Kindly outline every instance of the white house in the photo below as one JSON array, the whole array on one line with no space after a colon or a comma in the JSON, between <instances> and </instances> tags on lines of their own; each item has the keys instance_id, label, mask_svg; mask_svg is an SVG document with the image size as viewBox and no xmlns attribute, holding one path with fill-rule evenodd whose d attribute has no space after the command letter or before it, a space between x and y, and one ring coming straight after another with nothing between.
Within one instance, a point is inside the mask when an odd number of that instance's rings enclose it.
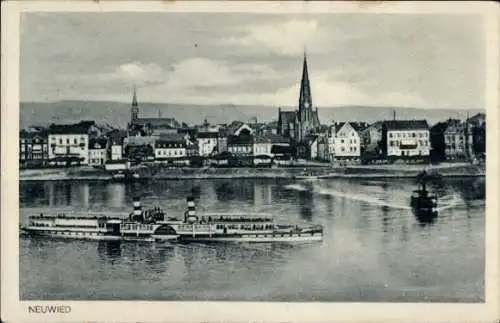
<instances>
[{"instance_id":1,"label":"white house","mask_svg":"<svg viewBox=\"0 0 500 323\"><path fill-rule=\"evenodd\" d=\"M159 161L166 160L184 159L187 155L186 146L186 140L183 135L175 134L165 135L156 140L154 148L155 150L155 160Z\"/></svg>"},{"instance_id":2,"label":"white house","mask_svg":"<svg viewBox=\"0 0 500 323\"><path fill-rule=\"evenodd\" d=\"M272 138L269 137L271 136L255 136L253 139L253 152L254 156L264 156L262 155L272 156L271 152L272 144Z\"/></svg>"},{"instance_id":3,"label":"white house","mask_svg":"<svg viewBox=\"0 0 500 323\"><path fill-rule=\"evenodd\" d=\"M108 134L109 141L108 145L109 149L108 160L121 160L124 158L123 154L124 144L124 140L127 134L119 131L114 131Z\"/></svg>"},{"instance_id":4,"label":"white house","mask_svg":"<svg viewBox=\"0 0 500 323\"><path fill-rule=\"evenodd\" d=\"M218 132L199 132L197 135L198 156L208 156L212 154L216 151L218 140L219 135Z\"/></svg>"},{"instance_id":5,"label":"white house","mask_svg":"<svg viewBox=\"0 0 500 323\"><path fill-rule=\"evenodd\" d=\"M88 166L98 166L105 165L107 160L107 138L98 138L96 139L89 139L89 147Z\"/></svg>"},{"instance_id":6,"label":"white house","mask_svg":"<svg viewBox=\"0 0 500 323\"><path fill-rule=\"evenodd\" d=\"M430 143L429 128L426 120L393 120L384 122L383 129L383 139L385 147L385 156L389 159L401 159L427 157L430 155Z\"/></svg>"},{"instance_id":7,"label":"white house","mask_svg":"<svg viewBox=\"0 0 500 323\"><path fill-rule=\"evenodd\" d=\"M48 152L49 162L59 164L64 164L68 165L75 164L80 164L87 165L89 157L89 137L100 136L100 131L93 121L83 121L77 124L55 125L51 125L48 130L49 151Z\"/></svg>"},{"instance_id":8,"label":"white house","mask_svg":"<svg viewBox=\"0 0 500 323\"><path fill-rule=\"evenodd\" d=\"M360 158L361 150L361 145L360 136L357 124L349 122L341 122L339 123L335 123L334 127L331 128L329 135L329 153L331 160L348 159L355 160Z\"/></svg>"}]
</instances>

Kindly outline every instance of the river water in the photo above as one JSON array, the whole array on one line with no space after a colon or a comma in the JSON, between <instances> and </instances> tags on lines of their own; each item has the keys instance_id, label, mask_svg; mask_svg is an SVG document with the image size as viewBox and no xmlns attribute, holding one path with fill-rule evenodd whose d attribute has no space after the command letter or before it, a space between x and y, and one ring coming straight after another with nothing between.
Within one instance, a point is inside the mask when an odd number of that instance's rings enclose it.
<instances>
[{"instance_id":1,"label":"river water","mask_svg":"<svg viewBox=\"0 0 500 323\"><path fill-rule=\"evenodd\" d=\"M433 221L419 220L408 207L410 193L415 188L411 180L328 180L311 181L271 180L226 180L158 181L130 184L102 182L27 182L20 183L20 222L26 222L28 216L38 214L97 212L110 215L127 214L131 211L133 195L141 195L143 206L157 204L164 208L169 216L180 215L186 210L186 195L193 194L196 199L198 211L214 212L245 211L271 213L280 223L321 223L325 229L324 242L298 245L262 244L198 244L174 245L151 243L79 241L20 237L20 300L215 300L256 301L343 301L484 302L485 224L485 179L448 179L433 186L440 197L439 216Z\"/></svg>"}]
</instances>

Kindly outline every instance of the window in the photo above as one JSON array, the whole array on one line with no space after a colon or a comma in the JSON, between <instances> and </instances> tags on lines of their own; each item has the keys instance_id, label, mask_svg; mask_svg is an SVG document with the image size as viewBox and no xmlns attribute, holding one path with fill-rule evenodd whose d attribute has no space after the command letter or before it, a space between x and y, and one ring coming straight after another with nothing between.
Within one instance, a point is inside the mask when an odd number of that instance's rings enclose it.
<instances>
[{"instance_id":1,"label":"window","mask_svg":"<svg viewBox=\"0 0 500 323\"><path fill-rule=\"evenodd\" d=\"M341 143L343 144L344 143L344 139L341 139Z\"/></svg>"},{"instance_id":2,"label":"window","mask_svg":"<svg viewBox=\"0 0 500 323\"><path fill-rule=\"evenodd\" d=\"M393 138L393 134L391 132L389 135L390 138Z\"/></svg>"},{"instance_id":3,"label":"window","mask_svg":"<svg viewBox=\"0 0 500 323\"><path fill-rule=\"evenodd\" d=\"M416 133L414 131L412 134L413 139L414 138L416 137Z\"/></svg>"},{"instance_id":4,"label":"window","mask_svg":"<svg viewBox=\"0 0 500 323\"><path fill-rule=\"evenodd\" d=\"M62 145L62 138L59 139L59 144Z\"/></svg>"},{"instance_id":5,"label":"window","mask_svg":"<svg viewBox=\"0 0 500 323\"><path fill-rule=\"evenodd\" d=\"M68 138L66 138L66 144L69 144L70 143L70 139Z\"/></svg>"},{"instance_id":6,"label":"window","mask_svg":"<svg viewBox=\"0 0 500 323\"><path fill-rule=\"evenodd\" d=\"M419 133L419 136L420 138L424 136L423 135L422 133Z\"/></svg>"},{"instance_id":7,"label":"window","mask_svg":"<svg viewBox=\"0 0 500 323\"><path fill-rule=\"evenodd\" d=\"M74 138L74 144L77 144L77 140L78 139Z\"/></svg>"},{"instance_id":8,"label":"window","mask_svg":"<svg viewBox=\"0 0 500 323\"><path fill-rule=\"evenodd\" d=\"M401 137L401 133L397 133L397 138L400 138Z\"/></svg>"}]
</instances>

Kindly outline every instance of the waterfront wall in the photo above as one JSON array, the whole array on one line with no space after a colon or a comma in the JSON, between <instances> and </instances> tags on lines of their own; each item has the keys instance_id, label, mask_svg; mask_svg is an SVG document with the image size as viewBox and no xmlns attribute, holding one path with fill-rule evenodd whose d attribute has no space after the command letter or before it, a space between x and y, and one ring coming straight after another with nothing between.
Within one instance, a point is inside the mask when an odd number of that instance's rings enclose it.
<instances>
[{"instance_id":1,"label":"waterfront wall","mask_svg":"<svg viewBox=\"0 0 500 323\"><path fill-rule=\"evenodd\" d=\"M424 169L431 173L436 172L445 177L468 177L485 175L484 167L477 166L463 163L463 164L421 165L380 165L337 167L307 167L307 174L324 178L409 178L414 177ZM228 178L288 178L292 179L298 176L304 175L304 167L294 168L170 168L149 166L135 169L142 179L195 179ZM111 175L103 170L81 167L72 169L55 169L20 171L20 180L112 180Z\"/></svg>"}]
</instances>

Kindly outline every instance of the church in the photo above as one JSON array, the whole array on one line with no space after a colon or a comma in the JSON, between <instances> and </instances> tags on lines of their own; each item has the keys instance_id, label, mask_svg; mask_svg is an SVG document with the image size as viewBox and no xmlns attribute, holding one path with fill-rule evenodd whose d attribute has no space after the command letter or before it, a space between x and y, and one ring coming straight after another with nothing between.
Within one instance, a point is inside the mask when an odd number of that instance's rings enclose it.
<instances>
[{"instance_id":1,"label":"church","mask_svg":"<svg viewBox=\"0 0 500 323\"><path fill-rule=\"evenodd\" d=\"M283 111L279 108L278 125L277 133L289 138L297 145L299 145L305 142L307 136L315 131L320 125L318 112L317 108L313 110L307 62L307 56L304 52L303 69L300 87L298 111Z\"/></svg>"},{"instance_id":2,"label":"church","mask_svg":"<svg viewBox=\"0 0 500 323\"><path fill-rule=\"evenodd\" d=\"M150 135L155 132L176 132L179 127L181 126L178 121L173 118L161 118L159 115L158 118L147 118L139 117L139 107L138 105L136 89L134 87L133 94L131 110L131 119L128 128L129 128L129 132L143 135Z\"/></svg>"}]
</instances>

